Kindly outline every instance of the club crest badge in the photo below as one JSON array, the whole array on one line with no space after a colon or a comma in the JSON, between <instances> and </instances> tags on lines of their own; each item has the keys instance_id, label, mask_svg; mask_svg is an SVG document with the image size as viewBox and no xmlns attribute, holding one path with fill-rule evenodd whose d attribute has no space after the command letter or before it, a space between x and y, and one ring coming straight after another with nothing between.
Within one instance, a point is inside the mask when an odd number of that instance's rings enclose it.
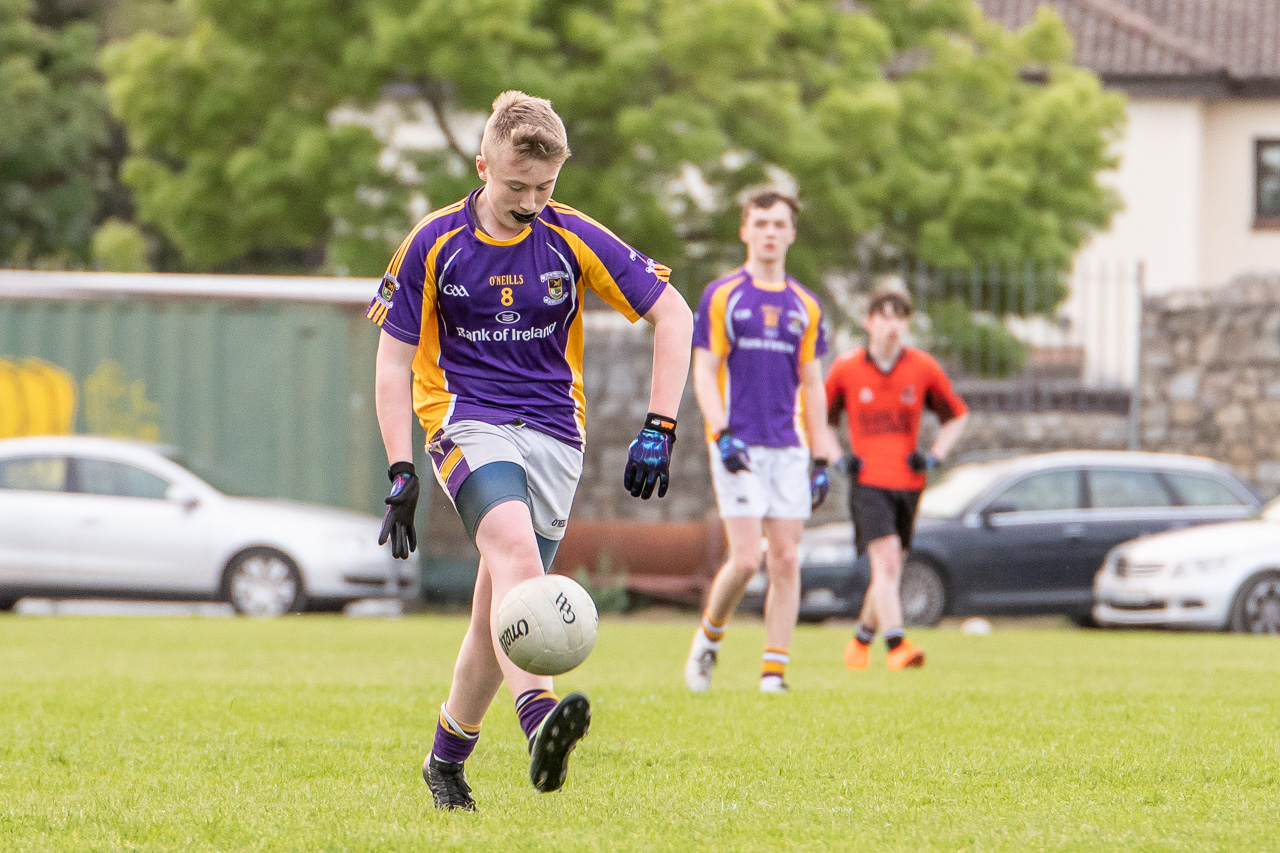
<instances>
[{"instance_id":1,"label":"club crest badge","mask_svg":"<svg viewBox=\"0 0 1280 853\"><path fill-rule=\"evenodd\" d=\"M540 278L547 285L547 294L542 300L548 305L557 305L563 302L567 297L565 286L570 275L562 270L542 274Z\"/></svg>"},{"instance_id":2,"label":"club crest badge","mask_svg":"<svg viewBox=\"0 0 1280 853\"><path fill-rule=\"evenodd\" d=\"M874 398L874 394L870 388L864 386L859 393L859 401L865 404L871 402Z\"/></svg>"},{"instance_id":3,"label":"club crest badge","mask_svg":"<svg viewBox=\"0 0 1280 853\"><path fill-rule=\"evenodd\" d=\"M914 386L905 386L901 393L901 402L905 405L913 405L916 400L916 390Z\"/></svg>"},{"instance_id":4,"label":"club crest badge","mask_svg":"<svg viewBox=\"0 0 1280 853\"><path fill-rule=\"evenodd\" d=\"M795 336L802 336L806 331L808 324L808 320L807 316L794 312L788 312L788 332Z\"/></svg>"},{"instance_id":5,"label":"club crest badge","mask_svg":"<svg viewBox=\"0 0 1280 853\"><path fill-rule=\"evenodd\" d=\"M392 306L395 293L399 289L400 285L394 274L387 272L383 278L376 297L377 301L388 308Z\"/></svg>"}]
</instances>

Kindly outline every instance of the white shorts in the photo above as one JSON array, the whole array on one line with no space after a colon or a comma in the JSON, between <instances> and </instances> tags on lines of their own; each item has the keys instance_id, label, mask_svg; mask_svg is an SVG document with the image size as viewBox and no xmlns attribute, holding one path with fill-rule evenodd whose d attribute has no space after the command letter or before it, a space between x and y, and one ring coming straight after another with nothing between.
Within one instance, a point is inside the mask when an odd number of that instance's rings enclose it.
<instances>
[{"instance_id":1,"label":"white shorts","mask_svg":"<svg viewBox=\"0 0 1280 853\"><path fill-rule=\"evenodd\" d=\"M749 446L750 470L731 473L724 467L716 442L710 442L709 449L713 484L721 517L743 517L808 519L811 513L810 475L809 471L810 455L806 447L775 448L756 446Z\"/></svg>"},{"instance_id":2,"label":"white shorts","mask_svg":"<svg viewBox=\"0 0 1280 853\"><path fill-rule=\"evenodd\" d=\"M496 462L511 462L523 468L527 484L526 497L536 534L544 539L558 542L564 535L570 510L583 467L583 455L581 451L521 423L495 425L473 420L464 420L447 425L426 445L438 481L469 528L477 525L490 506L459 507L459 490L468 477L484 466ZM474 538L475 529L468 529L468 534Z\"/></svg>"}]
</instances>

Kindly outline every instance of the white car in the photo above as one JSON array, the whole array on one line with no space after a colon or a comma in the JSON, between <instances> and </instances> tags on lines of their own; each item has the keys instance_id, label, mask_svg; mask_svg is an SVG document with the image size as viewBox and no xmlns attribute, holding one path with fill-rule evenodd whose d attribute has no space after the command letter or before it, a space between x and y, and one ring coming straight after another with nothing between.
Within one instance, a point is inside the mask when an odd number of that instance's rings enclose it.
<instances>
[{"instance_id":1,"label":"white car","mask_svg":"<svg viewBox=\"0 0 1280 853\"><path fill-rule=\"evenodd\" d=\"M375 517L323 506L227 496L177 462L173 450L133 441L87 436L50 436L0 440L0 609L10 609L21 596L146 598L229 601L240 614L274 615L311 608L330 609L356 599L390 595L416 598L419 588L418 558L397 562L377 541L381 521Z\"/></svg>"},{"instance_id":2,"label":"white car","mask_svg":"<svg viewBox=\"0 0 1280 853\"><path fill-rule=\"evenodd\" d=\"M1163 533L1126 542L1111 550L1095 579L1094 619L1107 626L1153 626L1206 629L1269 634L1280 633L1280 497L1267 504L1258 518Z\"/></svg>"}]
</instances>

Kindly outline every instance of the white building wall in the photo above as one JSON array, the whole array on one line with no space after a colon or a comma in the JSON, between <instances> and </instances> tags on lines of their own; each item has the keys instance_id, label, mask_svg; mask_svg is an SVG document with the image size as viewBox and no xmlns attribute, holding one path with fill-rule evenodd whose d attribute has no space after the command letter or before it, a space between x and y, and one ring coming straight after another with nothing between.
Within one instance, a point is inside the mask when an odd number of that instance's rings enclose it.
<instances>
[{"instance_id":1,"label":"white building wall","mask_svg":"<svg viewBox=\"0 0 1280 853\"><path fill-rule=\"evenodd\" d=\"M1216 287L1243 273L1272 273L1280 271L1280 230L1254 228L1255 182L1255 141L1259 138L1280 138L1280 99L1232 99L1210 102L1205 109L1204 150L1200 214L1201 252L1198 285Z\"/></svg>"},{"instance_id":2,"label":"white building wall","mask_svg":"<svg viewBox=\"0 0 1280 853\"><path fill-rule=\"evenodd\" d=\"M1116 214L1109 229L1096 235L1081 252L1077 265L1093 268L1100 264L1141 262L1145 268L1144 292L1157 293L1198 285L1201 274L1201 217L1203 181L1205 104L1199 99L1130 98L1127 109L1127 128L1119 146L1120 166L1103 179L1119 193L1125 207Z\"/></svg>"}]
</instances>

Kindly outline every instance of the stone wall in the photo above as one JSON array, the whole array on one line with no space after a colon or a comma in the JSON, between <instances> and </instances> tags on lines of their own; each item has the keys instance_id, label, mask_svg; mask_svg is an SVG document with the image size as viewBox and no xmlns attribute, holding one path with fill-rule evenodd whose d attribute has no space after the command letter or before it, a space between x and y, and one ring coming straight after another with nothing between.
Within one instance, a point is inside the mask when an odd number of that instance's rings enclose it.
<instances>
[{"instance_id":1,"label":"stone wall","mask_svg":"<svg viewBox=\"0 0 1280 853\"><path fill-rule=\"evenodd\" d=\"M1202 455L1230 464L1268 497L1280 491L1280 276L1243 278L1215 291L1179 293L1145 299L1142 332L1140 439L1144 450L1165 450Z\"/></svg>"}]
</instances>

